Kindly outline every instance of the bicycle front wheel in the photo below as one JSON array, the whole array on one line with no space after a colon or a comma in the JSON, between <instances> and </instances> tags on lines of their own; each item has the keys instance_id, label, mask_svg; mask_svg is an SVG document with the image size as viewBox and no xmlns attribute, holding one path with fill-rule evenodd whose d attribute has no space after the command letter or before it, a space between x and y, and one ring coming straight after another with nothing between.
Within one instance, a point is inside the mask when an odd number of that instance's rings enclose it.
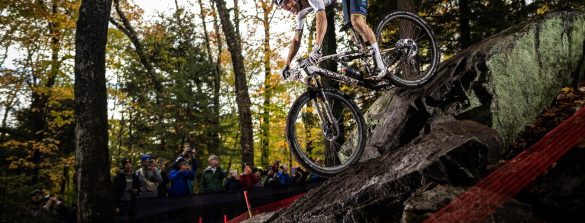
<instances>
[{"instance_id":1,"label":"bicycle front wheel","mask_svg":"<svg viewBox=\"0 0 585 223\"><path fill-rule=\"evenodd\" d=\"M385 17L379 25L376 31L376 36L384 62L390 72L387 76L394 84L404 87L417 87L422 85L429 81L434 74L439 61L439 53L433 32L429 25L423 19L412 13L402 11L398 11L392 13Z\"/></svg>"},{"instance_id":2,"label":"bicycle front wheel","mask_svg":"<svg viewBox=\"0 0 585 223\"><path fill-rule=\"evenodd\" d=\"M340 92L332 89L324 89L325 100L320 96L320 92L306 92L299 97L292 106L287 119L287 139L292 152L299 163L309 170L322 176L332 176L344 170L355 162L360 158L365 146L366 134L365 124L363 116L357 105ZM328 105L333 121L326 117L325 109Z\"/></svg>"}]
</instances>

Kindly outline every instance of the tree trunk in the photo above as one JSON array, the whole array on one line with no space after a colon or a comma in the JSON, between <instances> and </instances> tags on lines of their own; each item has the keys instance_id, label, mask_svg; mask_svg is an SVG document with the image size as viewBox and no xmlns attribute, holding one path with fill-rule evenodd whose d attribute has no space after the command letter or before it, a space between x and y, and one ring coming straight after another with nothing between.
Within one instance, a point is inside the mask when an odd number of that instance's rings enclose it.
<instances>
[{"instance_id":1,"label":"tree trunk","mask_svg":"<svg viewBox=\"0 0 585 223\"><path fill-rule=\"evenodd\" d=\"M231 56L233 68L235 76L236 100L238 105L239 121L241 133L241 138L240 142L242 151L242 164L254 165L253 146L253 131L251 109L250 111L251 102L248 91L244 61L242 54L241 42L239 41L238 34L235 32L234 27L229 18L229 14L224 0L216 0L218 12L220 17L222 27Z\"/></svg>"},{"instance_id":2,"label":"tree trunk","mask_svg":"<svg viewBox=\"0 0 585 223\"><path fill-rule=\"evenodd\" d=\"M76 140L77 198L77 222L112 222L112 194L110 174L110 158L108 152L108 135L107 102L105 71L105 51L107 39L108 22L112 3L108 0L83 0L80 7L75 40L76 44L75 65L75 83L74 88L75 94Z\"/></svg>"},{"instance_id":3,"label":"tree trunk","mask_svg":"<svg viewBox=\"0 0 585 223\"><path fill-rule=\"evenodd\" d=\"M219 132L220 128L219 123L219 112L220 108L219 103L219 98L220 70L216 68L213 69L214 79L214 84L213 107L213 112L210 125L213 126L208 130L208 134L211 139L211 144L208 146L214 150L218 150L220 145ZM211 39L210 41L209 33L206 22L207 22L205 10L203 6L202 0L197 0L201 11L200 16L202 22L204 38L205 42L208 61L212 63ZM218 53L221 54L221 52Z\"/></svg>"},{"instance_id":4,"label":"tree trunk","mask_svg":"<svg viewBox=\"0 0 585 223\"><path fill-rule=\"evenodd\" d=\"M459 39L460 49L464 49L468 47L470 45L471 41L470 20L470 15L471 13L468 0L459 0L459 13L460 35Z\"/></svg>"},{"instance_id":5,"label":"tree trunk","mask_svg":"<svg viewBox=\"0 0 585 223\"><path fill-rule=\"evenodd\" d=\"M54 86L60 69L60 64L59 57L61 32L58 24L54 20L49 20L47 27L50 35L51 63L51 67L46 81L33 89L32 102L31 102L32 128L32 132L36 141L41 142L45 136L45 132L47 124L48 103L51 96L51 90ZM34 164L31 184L37 184L41 161L41 153L39 149L33 147L32 156L32 160ZM38 1L42 8L48 11L48 13L54 16L58 15L58 6L55 1L51 2L50 10L46 9L46 4L42 1Z\"/></svg>"},{"instance_id":6,"label":"tree trunk","mask_svg":"<svg viewBox=\"0 0 585 223\"><path fill-rule=\"evenodd\" d=\"M397 6L398 10L411 12L416 13L417 11L417 9L415 1L409 0L411 1L397 0Z\"/></svg>"},{"instance_id":7,"label":"tree trunk","mask_svg":"<svg viewBox=\"0 0 585 223\"><path fill-rule=\"evenodd\" d=\"M325 37L324 35L322 50L323 55L328 55L335 54L337 49L337 43L335 25L335 8L330 6L326 8L327 28ZM338 157L335 151L337 151L341 148L329 148L330 146L343 145L343 141L346 141L345 137L341 136L336 139L336 143L326 143L326 157L324 161L325 166L331 166L335 163L339 163ZM322 63L321 67L330 71L337 72L337 62L333 60L329 60ZM333 80L327 79L322 79L324 87L330 88L339 89L339 82ZM337 104L333 109L334 116L338 117L341 112L342 108ZM343 122L342 119L338 121Z\"/></svg>"},{"instance_id":8,"label":"tree trunk","mask_svg":"<svg viewBox=\"0 0 585 223\"><path fill-rule=\"evenodd\" d=\"M146 54L136 32L125 15L121 9L119 4L119 0L114 0L114 7L116 11L118 16L120 17L121 23L117 21L113 18L109 18L109 21L113 24L125 34L130 39L134 46L135 50L139 57L140 62L142 63L151 79L157 93L160 94L162 90L162 82L161 78L157 75L154 67L150 59L150 56Z\"/></svg>"},{"instance_id":9,"label":"tree trunk","mask_svg":"<svg viewBox=\"0 0 585 223\"><path fill-rule=\"evenodd\" d=\"M215 0L211 4L213 15L213 19L214 31L216 35L217 47L217 56L215 66L214 90L213 102L216 109L217 115L216 119L218 130L220 129L219 111L221 106L219 99L220 95L221 79L221 56L223 49L223 45L221 37L216 7L215 6Z\"/></svg>"},{"instance_id":10,"label":"tree trunk","mask_svg":"<svg viewBox=\"0 0 585 223\"><path fill-rule=\"evenodd\" d=\"M269 165L269 160L268 160L270 144L270 121L271 99L272 95L271 76L271 62L270 33L270 20L269 16L273 9L273 5L272 1L268 0L264 0L259 2L262 9L262 22L264 29L263 49L264 51L263 59L264 71L264 91L263 100L264 98L263 107L261 127L261 166L265 166Z\"/></svg>"},{"instance_id":11,"label":"tree trunk","mask_svg":"<svg viewBox=\"0 0 585 223\"><path fill-rule=\"evenodd\" d=\"M234 12L234 21L235 33L238 40L241 46L241 41L240 22L240 15L239 4L238 0L233 0L234 4L234 8L232 9ZM228 13L229 15L229 12Z\"/></svg>"}]
</instances>

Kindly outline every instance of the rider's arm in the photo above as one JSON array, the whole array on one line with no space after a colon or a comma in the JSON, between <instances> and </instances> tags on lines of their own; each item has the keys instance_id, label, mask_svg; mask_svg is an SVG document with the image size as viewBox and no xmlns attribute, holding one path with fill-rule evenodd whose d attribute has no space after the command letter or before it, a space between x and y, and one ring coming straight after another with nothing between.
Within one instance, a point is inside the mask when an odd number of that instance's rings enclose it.
<instances>
[{"instance_id":1,"label":"rider's arm","mask_svg":"<svg viewBox=\"0 0 585 223\"><path fill-rule=\"evenodd\" d=\"M322 44L323 39L325 34L327 30L327 19L325 9L325 4L324 0L309 0L308 2L313 9L316 13L316 33L315 44L319 49Z\"/></svg>"},{"instance_id":2,"label":"rider's arm","mask_svg":"<svg viewBox=\"0 0 585 223\"><path fill-rule=\"evenodd\" d=\"M286 66L289 66L293 58L294 58L298 51L300 47L302 35L303 30L301 28L300 30L296 30L295 34L289 46L289 50L287 58L285 62L286 62Z\"/></svg>"}]
</instances>

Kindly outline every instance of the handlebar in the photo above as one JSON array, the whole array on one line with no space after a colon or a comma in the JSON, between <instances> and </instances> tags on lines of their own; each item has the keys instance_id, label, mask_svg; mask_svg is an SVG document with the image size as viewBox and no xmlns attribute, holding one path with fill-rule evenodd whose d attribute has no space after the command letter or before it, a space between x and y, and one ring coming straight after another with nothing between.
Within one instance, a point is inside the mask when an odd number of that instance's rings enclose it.
<instances>
[{"instance_id":1,"label":"handlebar","mask_svg":"<svg viewBox=\"0 0 585 223\"><path fill-rule=\"evenodd\" d=\"M293 81L302 80L304 76L305 76L302 68L300 68L302 67L298 65L290 68L289 69L290 74L289 77L285 80L291 82Z\"/></svg>"}]
</instances>

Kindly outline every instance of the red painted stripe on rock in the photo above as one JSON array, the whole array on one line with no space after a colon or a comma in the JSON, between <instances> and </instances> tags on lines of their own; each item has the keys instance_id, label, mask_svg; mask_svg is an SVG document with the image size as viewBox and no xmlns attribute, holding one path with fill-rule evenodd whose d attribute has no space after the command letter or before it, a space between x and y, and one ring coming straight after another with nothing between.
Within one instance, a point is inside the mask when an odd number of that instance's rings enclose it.
<instances>
[{"instance_id":1,"label":"red painted stripe on rock","mask_svg":"<svg viewBox=\"0 0 585 223\"><path fill-rule=\"evenodd\" d=\"M492 214L506 202L512 198L525 187L541 175L554 163L570 150L584 140L585 136L585 106L577 111L574 115L562 123L551 131L535 144L502 166L486 177L477 184L453 200L447 205L440 210L429 217L425 222L482 222L484 219Z\"/></svg>"}]
</instances>

